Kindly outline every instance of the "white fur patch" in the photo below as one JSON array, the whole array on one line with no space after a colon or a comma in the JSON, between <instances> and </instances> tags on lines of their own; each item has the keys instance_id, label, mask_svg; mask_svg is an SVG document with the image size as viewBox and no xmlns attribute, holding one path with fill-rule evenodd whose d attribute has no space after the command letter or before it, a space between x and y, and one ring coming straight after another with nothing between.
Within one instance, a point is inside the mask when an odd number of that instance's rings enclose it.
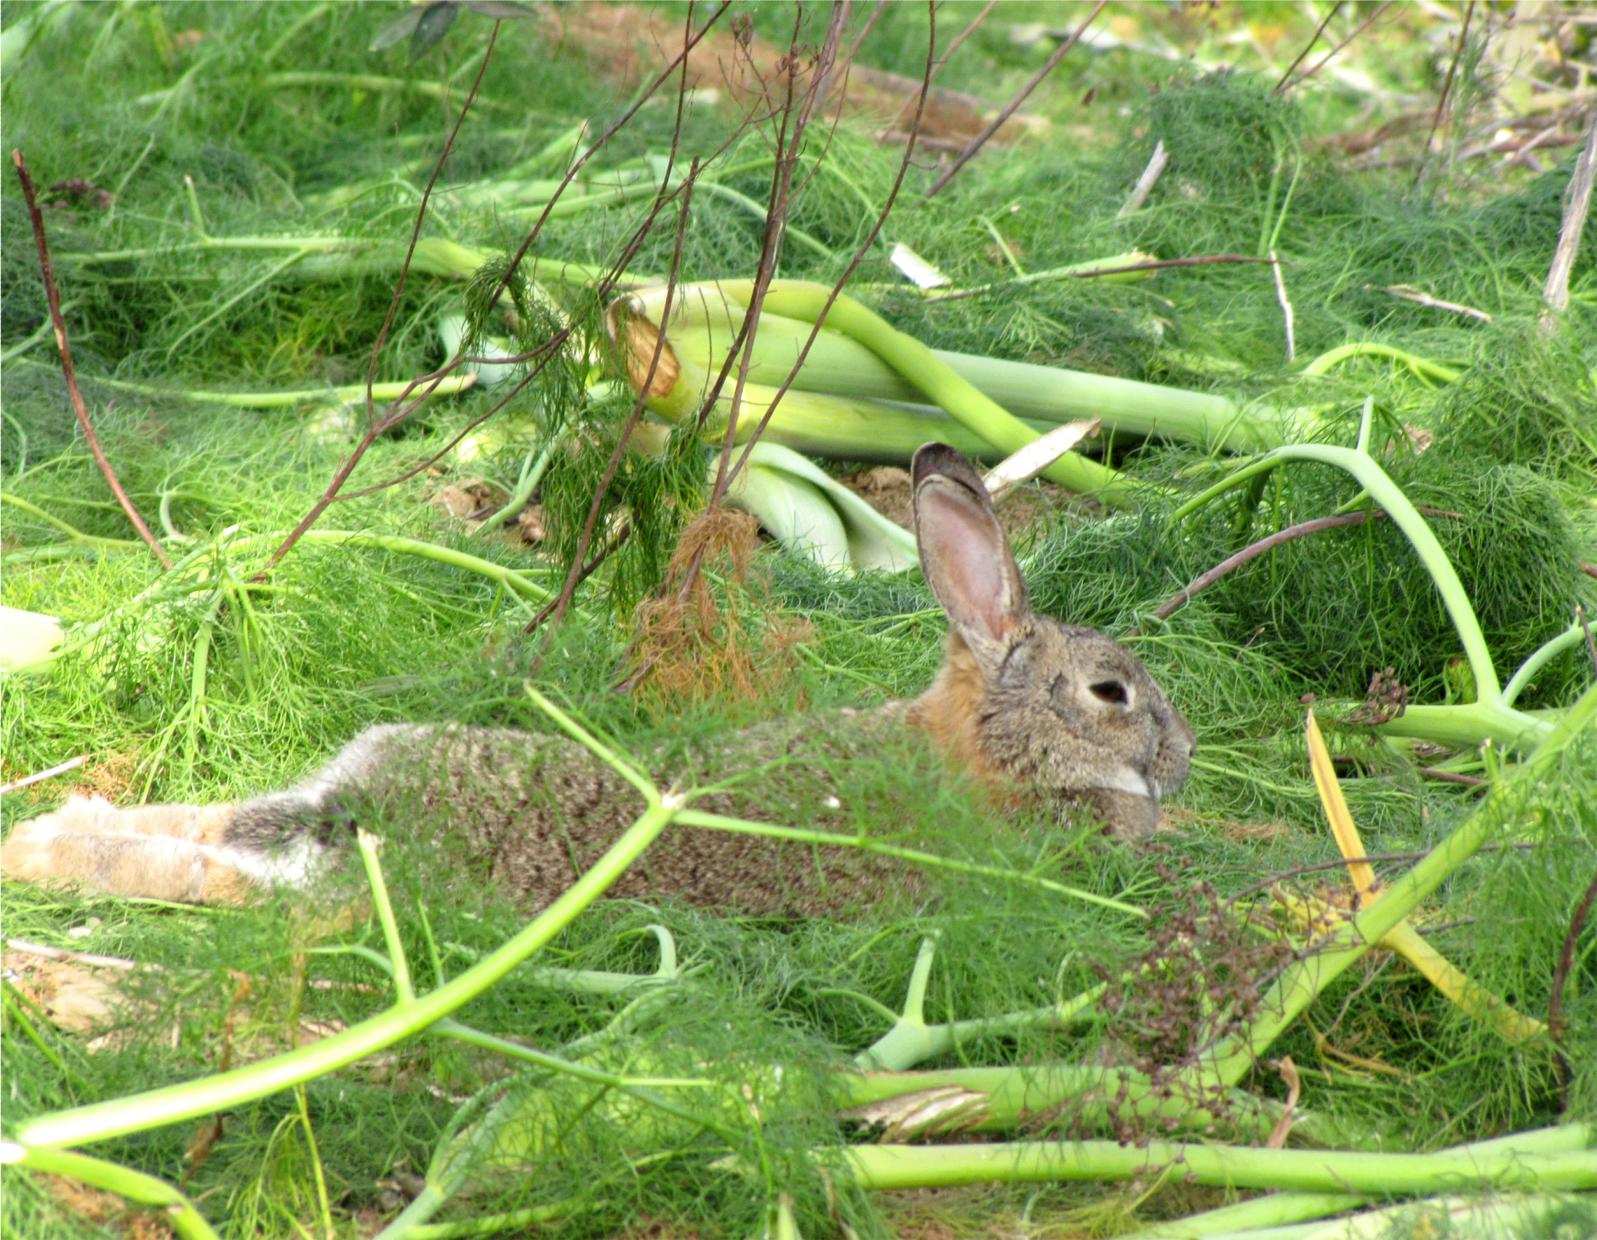
<instances>
[{"instance_id":1,"label":"white fur patch","mask_svg":"<svg viewBox=\"0 0 1597 1240\"><path fill-rule=\"evenodd\" d=\"M269 853L225 846L201 846L200 851L209 859L233 869L256 883L302 889L309 886L322 859L323 850L312 840L302 837L286 847Z\"/></svg>"},{"instance_id":2,"label":"white fur patch","mask_svg":"<svg viewBox=\"0 0 1597 1240\"><path fill-rule=\"evenodd\" d=\"M1141 773L1128 766L1120 766L1091 786L1095 789L1121 792L1142 797L1150 797L1156 800L1158 796L1158 789L1156 784L1148 779Z\"/></svg>"}]
</instances>

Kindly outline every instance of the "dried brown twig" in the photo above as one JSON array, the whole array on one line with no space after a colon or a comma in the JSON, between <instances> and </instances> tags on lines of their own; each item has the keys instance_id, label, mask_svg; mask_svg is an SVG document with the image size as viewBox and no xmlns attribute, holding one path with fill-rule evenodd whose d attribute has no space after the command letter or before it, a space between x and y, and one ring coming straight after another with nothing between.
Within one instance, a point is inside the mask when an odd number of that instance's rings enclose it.
<instances>
[{"instance_id":1,"label":"dried brown twig","mask_svg":"<svg viewBox=\"0 0 1597 1240\"><path fill-rule=\"evenodd\" d=\"M495 21L471 86L425 186L417 211L406 252L383 323L372 348L367 372L366 397L367 425L361 439L332 477L322 495L271 554L261 571L263 575L275 567L330 505L374 441L409 416L445 376L461 364L461 358L453 359L433 374L413 380L383 416L378 418L372 393L381 354L398 311L434 187L451 152L459 132L477 96L497 41L501 23ZM431 383L418 400L409 400L410 393L423 383Z\"/></svg>"},{"instance_id":2,"label":"dried brown twig","mask_svg":"<svg viewBox=\"0 0 1597 1240\"><path fill-rule=\"evenodd\" d=\"M136 531L163 567L172 568L172 560L146 523L121 484L99 441L77 382L74 364L48 247L44 223L34 186L21 151L14 148L11 155L24 196L38 252L41 277L44 284L49 314L61 360L63 373L74 414L91 453L115 498Z\"/></svg>"},{"instance_id":3,"label":"dried brown twig","mask_svg":"<svg viewBox=\"0 0 1597 1240\"><path fill-rule=\"evenodd\" d=\"M993 135L1008 121L1046 76L1058 65L1104 8L1107 0L1099 1L1080 25L1060 44L1031 78L980 134L971 140L952 164L925 193L928 199L939 193L980 150Z\"/></svg>"},{"instance_id":4,"label":"dried brown twig","mask_svg":"<svg viewBox=\"0 0 1597 1240\"><path fill-rule=\"evenodd\" d=\"M1290 541L1330 529L1363 524L1373 518L1384 518L1387 514L1382 509L1363 509L1356 511L1319 517L1286 527L1252 543L1203 573L1158 606L1153 613L1153 618L1162 621L1227 575L1267 552ZM1458 514L1435 509L1425 509L1423 514L1432 517L1457 517Z\"/></svg>"},{"instance_id":5,"label":"dried brown twig","mask_svg":"<svg viewBox=\"0 0 1597 1240\"><path fill-rule=\"evenodd\" d=\"M309 512L268 559L266 570L276 565L333 501L342 498L343 485L376 439L408 419L443 379L469 360L462 351L436 370L412 380L381 417L373 416L368 385L368 427ZM537 240L558 199L592 157L632 119L727 10L730 0L723 0L702 26L686 38L684 50L658 73L614 122L569 165L555 192L513 256L488 301L495 304L514 281L525 257ZM384 343L410 269L414 246L427 211L429 194L450 155L461 125L477 96L500 27L497 21L469 93L440 154L418 209L410 247L402 266L383 331L375 343L368 378L375 374L376 359ZM486 421L515 399L565 345L575 328L567 326L529 353L510 360L534 362L476 422ZM626 253L599 288L602 292L613 286L614 279L642 241L636 234ZM425 463L377 486L351 493L349 498L398 483L425 468ZM659 193L642 233L672 195Z\"/></svg>"},{"instance_id":6,"label":"dried brown twig","mask_svg":"<svg viewBox=\"0 0 1597 1240\"><path fill-rule=\"evenodd\" d=\"M1336 0L1316 28L1309 40L1283 73L1271 92L1279 95L1285 90L1294 72L1319 40L1329 23L1341 8L1342 0Z\"/></svg>"},{"instance_id":7,"label":"dried brown twig","mask_svg":"<svg viewBox=\"0 0 1597 1240\"><path fill-rule=\"evenodd\" d=\"M1468 0L1457 41L1432 118L1430 128L1423 150L1428 155L1432 150L1444 111L1450 98L1457 71L1466 43L1474 7L1476 0ZM1423 177L1426 164L1422 158L1419 176Z\"/></svg>"},{"instance_id":8,"label":"dried brown twig","mask_svg":"<svg viewBox=\"0 0 1597 1240\"><path fill-rule=\"evenodd\" d=\"M1549 999L1546 1025L1549 1036L1554 1045L1560 1080L1560 1093L1565 1095L1571 1074L1569 1064L1563 1050L1564 1021L1563 1012L1563 999L1569 975L1573 967L1576 945L1594 904L1597 900L1597 878L1595 876L1573 911L1554 971ZM1567 1105L1567 1096L1562 1099Z\"/></svg>"},{"instance_id":9,"label":"dried brown twig","mask_svg":"<svg viewBox=\"0 0 1597 1240\"><path fill-rule=\"evenodd\" d=\"M1365 20L1325 55L1290 85L1298 86L1312 78L1355 39L1375 22L1390 6L1389 2L1378 5Z\"/></svg>"}]
</instances>

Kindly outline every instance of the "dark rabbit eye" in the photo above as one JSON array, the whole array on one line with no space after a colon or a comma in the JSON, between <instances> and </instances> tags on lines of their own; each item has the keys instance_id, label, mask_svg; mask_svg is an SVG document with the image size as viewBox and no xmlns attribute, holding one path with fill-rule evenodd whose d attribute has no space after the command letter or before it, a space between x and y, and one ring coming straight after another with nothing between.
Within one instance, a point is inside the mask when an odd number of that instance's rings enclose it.
<instances>
[{"instance_id":1,"label":"dark rabbit eye","mask_svg":"<svg viewBox=\"0 0 1597 1240\"><path fill-rule=\"evenodd\" d=\"M1129 699L1126 687L1122 682L1115 680L1107 680L1090 684L1089 689L1098 698L1106 703L1127 704Z\"/></svg>"}]
</instances>

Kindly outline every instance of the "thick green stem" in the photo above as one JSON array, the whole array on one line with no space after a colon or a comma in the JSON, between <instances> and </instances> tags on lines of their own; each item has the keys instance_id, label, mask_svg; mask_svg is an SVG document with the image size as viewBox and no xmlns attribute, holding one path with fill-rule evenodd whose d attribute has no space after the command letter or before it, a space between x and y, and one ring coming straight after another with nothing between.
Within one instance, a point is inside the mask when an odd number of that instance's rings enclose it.
<instances>
[{"instance_id":1,"label":"thick green stem","mask_svg":"<svg viewBox=\"0 0 1597 1240\"><path fill-rule=\"evenodd\" d=\"M1472 749L1489 740L1508 748L1519 748L1545 735L1551 725L1547 721L1504 705L1500 700L1446 705L1421 704L1406 706L1402 713L1378 726L1378 731L1385 736L1421 738L1443 744Z\"/></svg>"},{"instance_id":2,"label":"thick green stem","mask_svg":"<svg viewBox=\"0 0 1597 1240\"><path fill-rule=\"evenodd\" d=\"M658 837L681 807L680 797L654 798L642 815L589 870L522 930L494 952L441 987L352 1026L328 1038L254 1064L195 1081L32 1118L17 1128L16 1139L29 1149L83 1144L157 1127L235 1107L332 1072L416 1034L478 997L558 935L624 873Z\"/></svg>"},{"instance_id":3,"label":"thick green stem","mask_svg":"<svg viewBox=\"0 0 1597 1240\"><path fill-rule=\"evenodd\" d=\"M1428 1194L1444 1184L1456 1188L1516 1188L1539 1191L1597 1189L1597 1157L1588 1151L1525 1155L1514 1151L1487 1153L1463 1150L1425 1154L1295 1150L1153 1142L1139 1148L1105 1140L941 1146L882 1145L850 1148L843 1161L861 1188L883 1190L941 1187L985 1182L1118 1181L1147 1178L1171 1170L1190 1183L1235 1188L1283 1188L1319 1192L1354 1192L1368 1194Z\"/></svg>"},{"instance_id":4,"label":"thick green stem","mask_svg":"<svg viewBox=\"0 0 1597 1240\"><path fill-rule=\"evenodd\" d=\"M1135 1234L1131 1240L1201 1240L1321 1218L1368 1204L1367 1197L1341 1192L1288 1192L1258 1197L1155 1226ZM1588 1124L1574 1123L1520 1133L1457 1147L1447 1152L1493 1155L1508 1152L1526 1154L1585 1150L1597 1140L1597 1130Z\"/></svg>"},{"instance_id":5,"label":"thick green stem","mask_svg":"<svg viewBox=\"0 0 1597 1240\"><path fill-rule=\"evenodd\" d=\"M812 323L822 322L870 350L931 401L1007 456L1038 438L1035 432L940 359L926 345L893 327L860 302L841 294L827 308L830 287L803 281L775 281L766 294L765 306L773 313ZM1043 476L1073 491L1092 494L1116 506L1129 502L1138 486L1110 468L1069 453L1044 470ZM735 300L745 291L745 282L733 281L721 285Z\"/></svg>"},{"instance_id":6,"label":"thick green stem","mask_svg":"<svg viewBox=\"0 0 1597 1240\"><path fill-rule=\"evenodd\" d=\"M40 1173L62 1176L114 1193L132 1202L160 1209L164 1218L182 1240L218 1240L217 1234L184 1194L162 1180L111 1162L71 1151L33 1148L7 1141L0 1143L0 1165L18 1165Z\"/></svg>"},{"instance_id":7,"label":"thick green stem","mask_svg":"<svg viewBox=\"0 0 1597 1240\"><path fill-rule=\"evenodd\" d=\"M840 1110L874 1106L902 1098L913 1108L918 1097L957 1089L969 1095L956 1126L963 1130L990 1132L1010 1131L1029 1120L1068 1109L1075 1122L1106 1125L1111 1119L1173 1124L1187 1130L1209 1131L1217 1125L1212 1096L1200 1102L1197 1095L1157 1090L1144 1074L1096 1065L1050 1064L945 1069L935 1071L842 1073L834 1081L834 1096ZM1277 1108L1239 1091L1228 1091L1228 1121L1233 1128L1263 1141L1280 1116Z\"/></svg>"},{"instance_id":8,"label":"thick green stem","mask_svg":"<svg viewBox=\"0 0 1597 1240\"><path fill-rule=\"evenodd\" d=\"M935 349L933 355L1021 420L1044 426L1099 416L1107 430L1137 436L1156 435L1196 443L1211 449L1262 450L1281 445L1283 416L1267 409L1245 410L1226 397L1055 367ZM638 289L622 305L657 331L663 327L675 356L703 372L718 369L745 313L725 284L710 282L679 287L668 324L662 324L665 290L657 287ZM864 345L833 329L821 330L793 382L793 391L823 393L835 397L921 403L922 391ZM812 323L773 312L768 303L760 318L750 373L751 382L771 390L785 381L812 331ZM985 446L985 440L955 423L958 430Z\"/></svg>"}]
</instances>

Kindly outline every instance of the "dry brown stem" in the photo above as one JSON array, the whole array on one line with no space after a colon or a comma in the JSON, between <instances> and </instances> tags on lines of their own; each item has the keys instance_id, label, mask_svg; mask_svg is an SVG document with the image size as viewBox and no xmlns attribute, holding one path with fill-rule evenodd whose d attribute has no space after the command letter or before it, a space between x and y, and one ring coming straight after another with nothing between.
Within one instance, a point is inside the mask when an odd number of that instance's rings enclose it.
<instances>
[{"instance_id":1,"label":"dry brown stem","mask_svg":"<svg viewBox=\"0 0 1597 1240\"><path fill-rule=\"evenodd\" d=\"M152 532L121 484L99 441L77 382L75 369L47 241L44 223L33 183L21 151L14 148L11 155L24 196L38 252L41 277L44 284L49 314L73 411L91 453L109 488L136 531L163 567L172 568L172 561L162 545Z\"/></svg>"}]
</instances>

